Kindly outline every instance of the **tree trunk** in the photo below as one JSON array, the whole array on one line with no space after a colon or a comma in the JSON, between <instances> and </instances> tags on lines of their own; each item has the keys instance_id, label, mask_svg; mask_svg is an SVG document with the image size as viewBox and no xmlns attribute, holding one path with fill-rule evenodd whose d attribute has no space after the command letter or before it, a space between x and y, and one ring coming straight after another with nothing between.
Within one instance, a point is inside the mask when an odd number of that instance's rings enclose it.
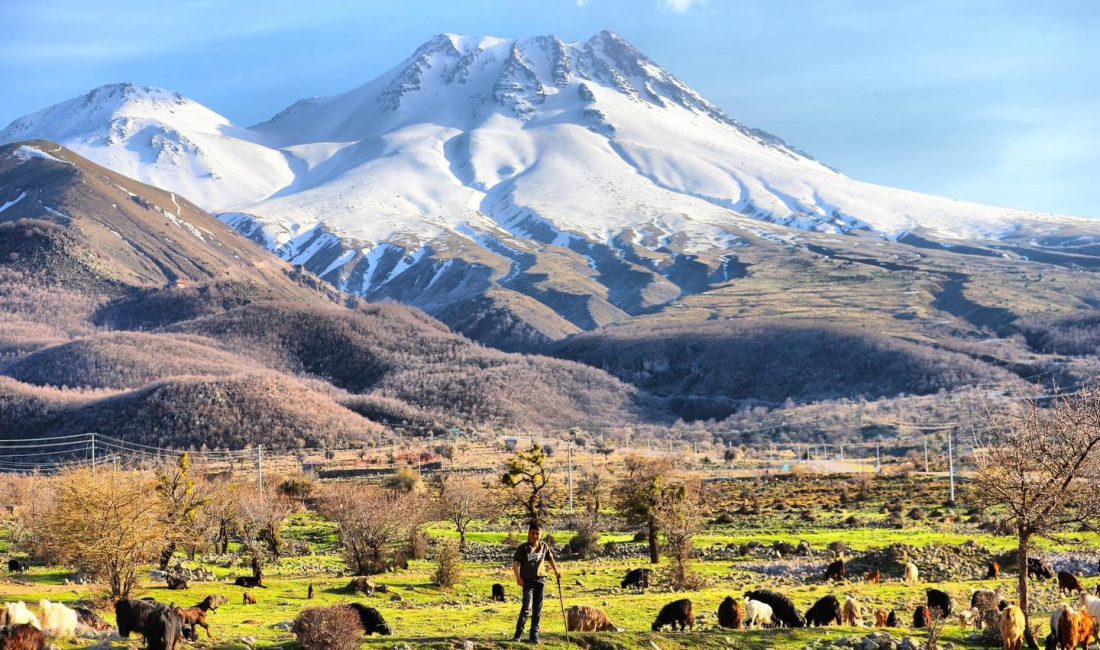
<instances>
[{"instance_id":1,"label":"tree trunk","mask_svg":"<svg viewBox=\"0 0 1100 650\"><path fill-rule=\"evenodd\" d=\"M464 553L467 549L467 544L466 531L465 527L459 527L460 541L460 550Z\"/></svg>"},{"instance_id":2,"label":"tree trunk","mask_svg":"<svg viewBox=\"0 0 1100 650\"><path fill-rule=\"evenodd\" d=\"M655 518L651 516L648 523L648 539L650 560L651 564L655 564L659 563L659 555L658 532Z\"/></svg>"},{"instance_id":3,"label":"tree trunk","mask_svg":"<svg viewBox=\"0 0 1100 650\"><path fill-rule=\"evenodd\" d=\"M1019 568L1018 587L1018 591L1020 606L1025 615L1025 620L1028 620L1029 615L1028 588L1028 568L1027 564L1028 558L1028 546L1029 536L1021 526L1017 531L1018 537L1018 562Z\"/></svg>"},{"instance_id":4,"label":"tree trunk","mask_svg":"<svg viewBox=\"0 0 1100 650\"><path fill-rule=\"evenodd\" d=\"M173 556L176 550L176 544L174 541L169 543L167 547L162 552L159 562L159 569L163 571L167 570Z\"/></svg>"}]
</instances>

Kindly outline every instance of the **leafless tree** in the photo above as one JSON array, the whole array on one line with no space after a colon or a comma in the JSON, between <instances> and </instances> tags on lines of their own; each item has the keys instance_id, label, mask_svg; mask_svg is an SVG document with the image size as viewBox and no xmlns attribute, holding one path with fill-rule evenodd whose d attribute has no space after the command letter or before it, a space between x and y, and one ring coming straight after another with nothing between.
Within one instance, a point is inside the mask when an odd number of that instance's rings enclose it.
<instances>
[{"instance_id":1,"label":"leafless tree","mask_svg":"<svg viewBox=\"0 0 1100 650\"><path fill-rule=\"evenodd\" d=\"M455 474L442 476L437 486L436 508L438 516L454 524L460 536L459 549L465 551L467 547L467 531L473 521L490 517L497 511L497 503L482 479L475 476Z\"/></svg>"},{"instance_id":2,"label":"leafless tree","mask_svg":"<svg viewBox=\"0 0 1100 650\"><path fill-rule=\"evenodd\" d=\"M685 483L677 483L662 487L652 514L665 540L665 551L670 561L670 580L675 589L695 588L694 577L691 571L691 563L694 552L694 540L703 527L705 512L699 486Z\"/></svg>"},{"instance_id":3,"label":"leafless tree","mask_svg":"<svg viewBox=\"0 0 1100 650\"><path fill-rule=\"evenodd\" d=\"M659 524L656 509L660 501L661 492L673 467L671 462L663 459L657 460L646 459L640 456L631 456L624 459L625 474L619 481L615 490L616 507L629 524L645 528L649 546L650 562L656 565L659 561Z\"/></svg>"},{"instance_id":4,"label":"leafless tree","mask_svg":"<svg viewBox=\"0 0 1100 650\"><path fill-rule=\"evenodd\" d=\"M350 483L328 486L321 503L322 512L337 524L345 559L357 575L373 575L391 568L396 564L398 543L408 538L409 532L422 523L424 507L423 498L412 492L400 492Z\"/></svg>"},{"instance_id":5,"label":"leafless tree","mask_svg":"<svg viewBox=\"0 0 1100 650\"><path fill-rule=\"evenodd\" d=\"M1014 410L1000 409L989 413L990 433L983 446L975 450L974 459L978 469L974 494L980 506L1003 508L1016 535L1019 570L1019 596L1021 608L1028 613L1027 563L1029 547L1034 537L1050 535L1071 527L1092 527L1100 514L1100 390L1094 387L1072 394L1061 395L1047 408L1032 400L1025 400L1022 407Z\"/></svg>"}]
</instances>

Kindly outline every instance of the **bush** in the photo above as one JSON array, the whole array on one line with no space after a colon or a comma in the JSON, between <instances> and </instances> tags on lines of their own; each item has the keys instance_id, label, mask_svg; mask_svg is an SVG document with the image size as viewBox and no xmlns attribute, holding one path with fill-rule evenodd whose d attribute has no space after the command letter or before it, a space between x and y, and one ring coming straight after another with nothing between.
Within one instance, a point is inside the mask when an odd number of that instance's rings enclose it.
<instances>
[{"instance_id":1,"label":"bush","mask_svg":"<svg viewBox=\"0 0 1100 650\"><path fill-rule=\"evenodd\" d=\"M357 650L362 643L363 629L358 616L351 608L344 606L332 606L320 608L311 608L303 610L295 620L292 627L292 631L303 650Z\"/></svg>"},{"instance_id":2,"label":"bush","mask_svg":"<svg viewBox=\"0 0 1100 650\"><path fill-rule=\"evenodd\" d=\"M414 528L410 531L407 549L404 555L406 559L413 560L421 560L427 557L428 539L427 533L420 527Z\"/></svg>"},{"instance_id":3,"label":"bush","mask_svg":"<svg viewBox=\"0 0 1100 650\"><path fill-rule=\"evenodd\" d=\"M453 540L444 540L437 546L437 565L433 575L433 582L442 589L450 589L461 581L461 553L457 542Z\"/></svg>"},{"instance_id":4,"label":"bush","mask_svg":"<svg viewBox=\"0 0 1100 650\"><path fill-rule=\"evenodd\" d=\"M589 557L594 555L598 552L600 535L595 518L591 516L581 516L574 521L576 532L566 545L565 551L585 557Z\"/></svg>"},{"instance_id":5,"label":"bush","mask_svg":"<svg viewBox=\"0 0 1100 650\"><path fill-rule=\"evenodd\" d=\"M924 510L919 507L914 507L909 511L908 516L910 519L917 520L922 520L926 518L926 514Z\"/></svg>"}]
</instances>

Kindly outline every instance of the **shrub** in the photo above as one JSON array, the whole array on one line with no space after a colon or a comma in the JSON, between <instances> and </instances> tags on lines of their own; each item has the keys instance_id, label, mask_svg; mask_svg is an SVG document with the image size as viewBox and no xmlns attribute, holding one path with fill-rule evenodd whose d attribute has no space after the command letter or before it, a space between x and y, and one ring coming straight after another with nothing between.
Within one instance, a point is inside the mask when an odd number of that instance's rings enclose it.
<instances>
[{"instance_id":1,"label":"shrub","mask_svg":"<svg viewBox=\"0 0 1100 650\"><path fill-rule=\"evenodd\" d=\"M908 518L915 520L922 520L926 518L926 513L922 508L916 507L910 510L908 514Z\"/></svg>"},{"instance_id":2,"label":"shrub","mask_svg":"<svg viewBox=\"0 0 1100 650\"><path fill-rule=\"evenodd\" d=\"M450 589L461 581L461 554L458 543L453 540L443 540L437 547L436 569L433 574L433 582L442 589Z\"/></svg>"},{"instance_id":3,"label":"shrub","mask_svg":"<svg viewBox=\"0 0 1100 650\"><path fill-rule=\"evenodd\" d=\"M580 516L575 521L575 528L576 532L567 544L566 550L571 553L586 557L594 555L598 552L600 535L597 527L595 518L590 516Z\"/></svg>"},{"instance_id":4,"label":"shrub","mask_svg":"<svg viewBox=\"0 0 1100 650\"><path fill-rule=\"evenodd\" d=\"M295 620L292 627L292 631L303 650L357 650L362 643L363 629L358 616L351 608L344 606L332 606L320 608L311 608L303 610Z\"/></svg>"}]
</instances>

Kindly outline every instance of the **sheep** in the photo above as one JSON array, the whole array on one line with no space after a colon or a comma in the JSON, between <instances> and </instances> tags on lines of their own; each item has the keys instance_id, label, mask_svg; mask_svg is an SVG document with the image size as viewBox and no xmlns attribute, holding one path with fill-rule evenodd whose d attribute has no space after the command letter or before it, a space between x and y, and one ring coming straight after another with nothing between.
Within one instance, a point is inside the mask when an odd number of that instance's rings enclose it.
<instances>
[{"instance_id":1,"label":"sheep","mask_svg":"<svg viewBox=\"0 0 1100 650\"><path fill-rule=\"evenodd\" d=\"M926 598L927 604L930 610L934 611L938 609L940 613L940 617L945 619L952 614L953 607L953 603L950 595L945 592L938 589L926 589Z\"/></svg>"},{"instance_id":2,"label":"sheep","mask_svg":"<svg viewBox=\"0 0 1100 650\"><path fill-rule=\"evenodd\" d=\"M1059 642L1059 623L1062 617L1063 612L1068 611L1069 607L1063 604L1056 607L1051 613L1049 622L1050 628L1050 634L1047 636L1045 646L1046 650L1057 650Z\"/></svg>"},{"instance_id":3,"label":"sheep","mask_svg":"<svg viewBox=\"0 0 1100 650\"><path fill-rule=\"evenodd\" d=\"M349 603L347 606L351 608L357 614L366 635L377 634L384 636L389 636L393 634L392 628L386 622L378 610L358 603Z\"/></svg>"},{"instance_id":4,"label":"sheep","mask_svg":"<svg viewBox=\"0 0 1100 650\"><path fill-rule=\"evenodd\" d=\"M980 628L980 611L976 608L971 608L957 613L957 616L960 628L966 629L972 625L976 627Z\"/></svg>"},{"instance_id":5,"label":"sheep","mask_svg":"<svg viewBox=\"0 0 1100 650\"><path fill-rule=\"evenodd\" d=\"M773 625L773 610L768 604L748 598L745 603L745 621L746 627L752 627L755 625L759 625L763 627L769 627Z\"/></svg>"},{"instance_id":6,"label":"sheep","mask_svg":"<svg viewBox=\"0 0 1100 650\"><path fill-rule=\"evenodd\" d=\"M31 624L15 624L0 627L0 650L46 650L47 645L45 636L41 630Z\"/></svg>"},{"instance_id":7,"label":"sheep","mask_svg":"<svg viewBox=\"0 0 1100 650\"><path fill-rule=\"evenodd\" d=\"M240 576L235 579L234 585L247 588L266 588L262 583L262 578L251 576Z\"/></svg>"},{"instance_id":8,"label":"sheep","mask_svg":"<svg viewBox=\"0 0 1100 650\"><path fill-rule=\"evenodd\" d=\"M913 622L912 628L917 629L921 629L930 626L933 620L931 610L925 605L918 605L914 611Z\"/></svg>"},{"instance_id":9,"label":"sheep","mask_svg":"<svg viewBox=\"0 0 1100 650\"><path fill-rule=\"evenodd\" d=\"M104 620L94 611L86 607L78 606L72 607L77 614L79 624L97 632L103 632L111 629L111 625Z\"/></svg>"},{"instance_id":10,"label":"sheep","mask_svg":"<svg viewBox=\"0 0 1100 650\"><path fill-rule=\"evenodd\" d=\"M792 601L784 595L770 590L760 589L745 593L745 598L759 601L767 604L772 608L773 620L789 628L801 628L806 626L806 621L796 610Z\"/></svg>"},{"instance_id":11,"label":"sheep","mask_svg":"<svg viewBox=\"0 0 1100 650\"><path fill-rule=\"evenodd\" d=\"M348 584L347 590L352 593L362 593L365 595L371 595L375 593L377 587L373 581L369 577L363 576L354 576Z\"/></svg>"},{"instance_id":12,"label":"sheep","mask_svg":"<svg viewBox=\"0 0 1100 650\"><path fill-rule=\"evenodd\" d=\"M718 626L728 629L741 629L745 618L744 610L741 603L728 595L720 604L717 613Z\"/></svg>"},{"instance_id":13,"label":"sheep","mask_svg":"<svg viewBox=\"0 0 1100 650\"><path fill-rule=\"evenodd\" d=\"M881 572L877 570L865 574L864 580L869 583L874 584L880 584L882 580Z\"/></svg>"},{"instance_id":14,"label":"sheep","mask_svg":"<svg viewBox=\"0 0 1100 650\"><path fill-rule=\"evenodd\" d=\"M875 627L880 628L887 627L887 623L889 618L890 613L885 609L879 609L875 611Z\"/></svg>"},{"instance_id":15,"label":"sheep","mask_svg":"<svg viewBox=\"0 0 1100 650\"><path fill-rule=\"evenodd\" d=\"M1083 592L1079 597L1077 602L1079 607L1084 608L1096 619L1100 622L1100 598Z\"/></svg>"},{"instance_id":16,"label":"sheep","mask_svg":"<svg viewBox=\"0 0 1100 650\"><path fill-rule=\"evenodd\" d=\"M999 563L994 560L992 560L988 563L986 579L995 579L999 578L1000 574L1000 567Z\"/></svg>"},{"instance_id":17,"label":"sheep","mask_svg":"<svg viewBox=\"0 0 1100 650\"><path fill-rule=\"evenodd\" d=\"M243 605L256 604L257 602L255 596L249 592L245 592L243 595Z\"/></svg>"},{"instance_id":18,"label":"sheep","mask_svg":"<svg viewBox=\"0 0 1100 650\"><path fill-rule=\"evenodd\" d=\"M1026 625L1026 620L1022 610L1018 607L1013 605L1005 608L1002 612L1001 617L1001 632L1003 647L1004 650L1022 650Z\"/></svg>"},{"instance_id":19,"label":"sheep","mask_svg":"<svg viewBox=\"0 0 1100 650\"><path fill-rule=\"evenodd\" d=\"M621 588L625 589L629 587L643 590L648 588L651 570L647 568L637 568L629 571L621 582Z\"/></svg>"},{"instance_id":20,"label":"sheep","mask_svg":"<svg viewBox=\"0 0 1100 650\"><path fill-rule=\"evenodd\" d=\"M8 625L29 624L39 629L43 629L37 616L21 601L6 603L0 612L0 625Z\"/></svg>"},{"instance_id":21,"label":"sheep","mask_svg":"<svg viewBox=\"0 0 1100 650\"><path fill-rule=\"evenodd\" d=\"M824 580L828 581L829 580L840 581L846 578L847 574L845 563L843 559L837 559L829 564L826 568L824 575Z\"/></svg>"},{"instance_id":22,"label":"sheep","mask_svg":"<svg viewBox=\"0 0 1100 650\"><path fill-rule=\"evenodd\" d=\"M849 596L844 603L842 615L845 626L860 627L863 625L862 616L862 610L858 601Z\"/></svg>"},{"instance_id":23,"label":"sheep","mask_svg":"<svg viewBox=\"0 0 1100 650\"><path fill-rule=\"evenodd\" d=\"M1096 621L1086 609L1082 608L1075 612L1068 608L1063 608L1058 623L1058 642L1062 650L1075 650L1079 645L1087 649L1090 639L1096 636Z\"/></svg>"},{"instance_id":24,"label":"sheep","mask_svg":"<svg viewBox=\"0 0 1100 650\"><path fill-rule=\"evenodd\" d=\"M906 562L904 569L904 582L908 584L915 584L919 582L919 573L918 568L913 562Z\"/></svg>"},{"instance_id":25,"label":"sheep","mask_svg":"<svg viewBox=\"0 0 1100 650\"><path fill-rule=\"evenodd\" d=\"M1077 577L1068 571L1058 571L1057 576L1059 593L1066 595L1070 595L1073 593L1083 593L1085 591Z\"/></svg>"},{"instance_id":26,"label":"sheep","mask_svg":"<svg viewBox=\"0 0 1100 650\"><path fill-rule=\"evenodd\" d=\"M9 572L14 573L24 573L29 567L27 563L18 560L13 558L8 560L8 568Z\"/></svg>"},{"instance_id":27,"label":"sheep","mask_svg":"<svg viewBox=\"0 0 1100 650\"><path fill-rule=\"evenodd\" d=\"M67 638L75 635L79 619L77 613L72 609L60 603L53 603L42 598L39 603L39 615L41 622L41 628L47 635L60 638Z\"/></svg>"},{"instance_id":28,"label":"sheep","mask_svg":"<svg viewBox=\"0 0 1100 650\"><path fill-rule=\"evenodd\" d=\"M821 598L806 612L805 617L808 626L816 627L827 626L832 624L841 625L843 621L840 602L834 595L828 595Z\"/></svg>"},{"instance_id":29,"label":"sheep","mask_svg":"<svg viewBox=\"0 0 1100 650\"><path fill-rule=\"evenodd\" d=\"M678 627L680 631L684 631L688 627L694 628L694 618L692 612L692 602L688 599L680 599L671 602L663 606L651 627L652 631L660 631L661 628L667 626L674 630Z\"/></svg>"},{"instance_id":30,"label":"sheep","mask_svg":"<svg viewBox=\"0 0 1100 650\"><path fill-rule=\"evenodd\" d=\"M596 607L585 605L575 605L566 610L567 631L591 632L608 631L617 632L621 630L611 622L604 611Z\"/></svg>"},{"instance_id":31,"label":"sheep","mask_svg":"<svg viewBox=\"0 0 1100 650\"><path fill-rule=\"evenodd\" d=\"M505 602L505 589L503 585L498 583L492 585L491 590L491 597L493 601L500 602Z\"/></svg>"},{"instance_id":32,"label":"sheep","mask_svg":"<svg viewBox=\"0 0 1100 650\"><path fill-rule=\"evenodd\" d=\"M189 584L187 580L181 577L171 575L167 575L165 578L168 590L185 590L189 589Z\"/></svg>"}]
</instances>

